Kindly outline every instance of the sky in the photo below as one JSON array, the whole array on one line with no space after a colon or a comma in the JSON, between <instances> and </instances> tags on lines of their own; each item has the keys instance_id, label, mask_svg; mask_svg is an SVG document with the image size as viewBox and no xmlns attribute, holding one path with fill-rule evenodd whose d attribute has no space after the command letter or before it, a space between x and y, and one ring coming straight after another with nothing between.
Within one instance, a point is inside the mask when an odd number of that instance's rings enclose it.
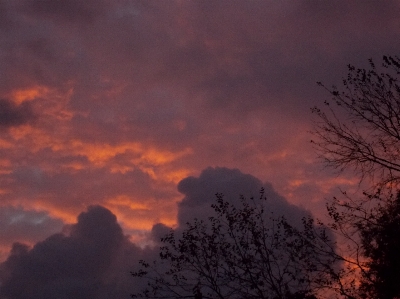
<instances>
[{"instance_id":1,"label":"sky","mask_svg":"<svg viewBox=\"0 0 400 299\"><path fill-rule=\"evenodd\" d=\"M400 5L398 1L338 1L178 0L155 1L129 0L0 0L0 294L1 298L31 298L17 286L22 282L33 285L31 268L42 269L36 298L54 298L53 290L79 298L107 298L129 294L130 279L124 276L139 257L153 254L143 245L153 242L169 227L181 227L186 221L206 215L217 191L234 201L242 194L248 197L257 196L261 186L265 187L271 200L271 209L298 215L308 212L323 218L325 201L340 190L357 190L357 180L349 174L339 175L321 164L310 142L313 118L309 108L322 105L331 96L315 82L340 85L349 64L367 68L370 57L380 64L383 55L396 55L400 45ZM87 258L96 246L105 247L92 259ZM58 276L60 280L49 282L49 278ZM103 273L94 279L92 273ZM55 267L63 270L53 273Z\"/></svg>"}]
</instances>

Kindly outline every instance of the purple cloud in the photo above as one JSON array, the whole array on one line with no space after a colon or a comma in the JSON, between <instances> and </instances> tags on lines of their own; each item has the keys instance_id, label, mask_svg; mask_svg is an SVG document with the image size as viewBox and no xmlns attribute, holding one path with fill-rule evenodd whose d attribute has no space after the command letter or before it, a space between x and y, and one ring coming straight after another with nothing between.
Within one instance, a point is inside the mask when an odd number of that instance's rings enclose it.
<instances>
[{"instance_id":1,"label":"purple cloud","mask_svg":"<svg viewBox=\"0 0 400 299\"><path fill-rule=\"evenodd\" d=\"M25 102L19 105L16 104L11 101L4 99L0 99L0 127L6 128L13 127L21 125L26 124L33 121L36 117L34 113L31 105L29 102Z\"/></svg>"},{"instance_id":2,"label":"purple cloud","mask_svg":"<svg viewBox=\"0 0 400 299\"><path fill-rule=\"evenodd\" d=\"M136 256L131 256L141 251L125 239L121 228L116 221L116 217L108 210L100 206L90 206L87 211L80 214L78 218L78 222L69 228L69 234L55 234L38 243L31 249L20 243L15 243L9 257L0 267L1 279L0 297L17 299L28 298L76 298L80 299L93 298L108 298L123 297L129 294L127 283L129 276L128 269L125 273L119 272L125 267L118 260L118 256L123 256L126 262L136 261Z\"/></svg>"}]
</instances>

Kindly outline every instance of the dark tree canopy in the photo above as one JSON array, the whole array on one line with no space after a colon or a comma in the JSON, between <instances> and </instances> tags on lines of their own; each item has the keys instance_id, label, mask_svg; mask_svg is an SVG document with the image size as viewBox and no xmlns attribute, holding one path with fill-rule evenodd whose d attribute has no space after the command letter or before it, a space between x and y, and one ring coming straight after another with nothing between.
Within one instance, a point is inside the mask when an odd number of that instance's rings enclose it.
<instances>
[{"instance_id":1,"label":"dark tree canopy","mask_svg":"<svg viewBox=\"0 0 400 299\"><path fill-rule=\"evenodd\" d=\"M259 200L242 198L242 206L235 207L227 202L221 194L217 194L217 200L213 207L217 215L210 218L208 222L202 221L187 224L180 237L172 230L162 241L159 263L141 262L142 268L138 271L131 273L136 276L148 279L147 287L143 292L133 295L133 297L156 298L258 298L281 299L314 299L320 287L326 286L328 278L325 267L334 265L336 260L332 255L332 245L324 229L316 230L312 218L303 218L303 230L294 229L284 217L274 218L269 216L264 206L265 200L262 192Z\"/></svg>"},{"instance_id":2,"label":"dark tree canopy","mask_svg":"<svg viewBox=\"0 0 400 299\"><path fill-rule=\"evenodd\" d=\"M314 142L321 158L330 166L341 170L347 168L355 169L363 179L367 176L373 178L375 182L383 185L387 183L398 183L400 178L400 88L398 80L398 75L400 71L400 60L396 57L384 57L383 67L387 72L379 72L372 60L370 60L370 69L358 69L351 65L348 66L349 72L347 78L343 79L343 89L339 90L335 85L331 89L326 88L332 96L331 100L325 101L326 109L313 108L312 110L318 117L313 132L316 138ZM318 84L325 87L322 83Z\"/></svg>"},{"instance_id":3,"label":"dark tree canopy","mask_svg":"<svg viewBox=\"0 0 400 299\"><path fill-rule=\"evenodd\" d=\"M369 61L370 69L358 69L349 64L349 74L343 81L343 90L334 86L330 89L321 84L332 95L332 99L325 102L325 109L313 108L312 110L318 117L314 127L315 144L320 156L328 166L332 166L340 170L351 169L360 175L360 179L370 178L373 188L363 192L362 197L352 198L343 191L342 198L335 198L327 204L329 215L332 221L330 225L343 242L341 246L342 251L337 253L346 265L331 278L338 287L337 292L341 297L354 299L363 298L392 299L400 297L400 240L400 199L398 191L400 180L400 88L398 78L400 71L400 58L383 56L383 72L379 72L372 60Z\"/></svg>"},{"instance_id":4,"label":"dark tree canopy","mask_svg":"<svg viewBox=\"0 0 400 299\"><path fill-rule=\"evenodd\" d=\"M370 219L361 229L361 237L363 249L363 253L368 259L366 266L366 270L363 274L361 286L361 292L365 297L370 298L392 299L400 296L400 240L399 236L400 232L400 193L392 201L384 206L377 207L377 212L374 218Z\"/></svg>"}]
</instances>

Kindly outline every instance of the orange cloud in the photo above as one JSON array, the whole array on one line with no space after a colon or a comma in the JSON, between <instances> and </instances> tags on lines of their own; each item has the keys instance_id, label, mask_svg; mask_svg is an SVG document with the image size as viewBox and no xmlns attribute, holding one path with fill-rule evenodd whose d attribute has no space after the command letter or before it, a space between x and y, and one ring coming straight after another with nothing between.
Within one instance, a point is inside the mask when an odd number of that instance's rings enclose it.
<instances>
[{"instance_id":1,"label":"orange cloud","mask_svg":"<svg viewBox=\"0 0 400 299\"><path fill-rule=\"evenodd\" d=\"M111 205L112 206L123 206L128 208L132 210L149 210L149 205L142 202L135 202L129 197L125 195L122 195L106 200L106 203Z\"/></svg>"},{"instance_id":2,"label":"orange cloud","mask_svg":"<svg viewBox=\"0 0 400 299\"><path fill-rule=\"evenodd\" d=\"M150 230L155 223L161 222L169 226L174 226L176 223L176 205L175 201L161 202L154 199L146 199L146 202L140 201L132 197L125 195L122 195L106 200L103 205L117 215L118 219L126 229L131 230ZM156 210L153 209L157 206Z\"/></svg>"},{"instance_id":3,"label":"orange cloud","mask_svg":"<svg viewBox=\"0 0 400 299\"><path fill-rule=\"evenodd\" d=\"M57 145L52 149L57 150L67 150L70 152L87 157L94 165L102 167L110 160L119 154L130 153L138 157L130 160L133 164L140 163L147 163L154 166L157 166L173 162L175 160L184 156L192 153L192 149L188 148L178 152L174 152L155 148L156 147L147 146L139 142L125 142L115 145L100 143L86 143L80 140L74 140L66 145L66 149Z\"/></svg>"},{"instance_id":4,"label":"orange cloud","mask_svg":"<svg viewBox=\"0 0 400 299\"><path fill-rule=\"evenodd\" d=\"M49 88L48 88L44 86L36 86L31 88L15 90L10 93L10 97L17 103L19 104L25 101L29 101L39 97L42 97L47 96L45 95L49 93Z\"/></svg>"},{"instance_id":5,"label":"orange cloud","mask_svg":"<svg viewBox=\"0 0 400 299\"><path fill-rule=\"evenodd\" d=\"M191 171L188 169L180 169L176 170L172 170L167 172L163 174L163 178L167 181L173 182L174 184L178 184L181 180L187 177L191 174Z\"/></svg>"},{"instance_id":6,"label":"orange cloud","mask_svg":"<svg viewBox=\"0 0 400 299\"><path fill-rule=\"evenodd\" d=\"M70 209L65 209L65 207L61 207L53 204L49 201L43 198L34 200L30 199L28 200L20 199L13 205L22 206L27 210L38 211L46 211L52 218L56 218L61 219L65 223L71 224L76 222L76 216L85 206L78 207L74 207L74 210Z\"/></svg>"}]
</instances>

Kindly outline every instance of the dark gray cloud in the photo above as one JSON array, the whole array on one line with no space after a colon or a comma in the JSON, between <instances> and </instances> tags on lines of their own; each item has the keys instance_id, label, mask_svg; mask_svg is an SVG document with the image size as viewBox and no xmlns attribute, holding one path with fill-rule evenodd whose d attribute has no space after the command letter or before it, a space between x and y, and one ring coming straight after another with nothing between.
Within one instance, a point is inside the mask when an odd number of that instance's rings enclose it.
<instances>
[{"instance_id":1,"label":"dark gray cloud","mask_svg":"<svg viewBox=\"0 0 400 299\"><path fill-rule=\"evenodd\" d=\"M257 178L249 174L245 174L237 169L231 169L220 167L213 168L211 167L202 171L199 177L188 177L182 180L178 185L178 190L185 196L178 204L178 230L185 228L187 222L193 223L195 218L207 220L214 213L211 205L216 203L216 193L222 193L227 201L238 206L240 205L241 196L247 199L253 198L257 200L263 187L267 199L265 206L269 217L274 217L285 216L296 225L300 225L302 217L311 215L310 212L296 206L287 202L287 200L276 192L268 182L264 184ZM152 233L156 240L162 236L168 231L165 225L161 224L156 224L153 228Z\"/></svg>"},{"instance_id":2,"label":"dark gray cloud","mask_svg":"<svg viewBox=\"0 0 400 299\"><path fill-rule=\"evenodd\" d=\"M176 103L180 97L187 97L187 101L197 102L192 107L211 111L215 110L234 117L262 109L299 118L308 113L308 109L322 93L314 83L342 77L347 63L364 63L370 57L378 58L384 53L391 52L400 45L396 38L398 5L393 1L363 4L357 2L336 1L334 5L312 1L305 3L262 1L217 1L194 1L169 3L136 1L56 1L42 0L38 1L19 1L19 7L25 7L33 20L28 22L23 18L16 18L19 23L13 36L4 35L8 46L4 46L4 55L8 73L23 73L43 84L50 84L59 88L68 82L75 81L75 93L71 103L76 110L91 110L90 116L101 114L102 110L111 111L122 120L127 118L135 125L146 127L150 119L157 121L160 111L165 104ZM126 95L121 95L117 105L103 94L99 96L92 96L105 89L101 82L104 78L111 80L107 83L111 88L123 81L126 86ZM175 92L167 92L157 112L150 114L154 103L145 99L143 94L132 96L139 90L150 93L157 89L163 90L167 86ZM132 121L131 113L140 105L145 117L138 117ZM65 18L78 26L72 26L56 22ZM158 132L154 125L141 135ZM89 26L81 26L81 20L92 20ZM50 16L54 22L48 23L45 19ZM102 118L97 118L96 124L101 125Z\"/></svg>"},{"instance_id":3,"label":"dark gray cloud","mask_svg":"<svg viewBox=\"0 0 400 299\"><path fill-rule=\"evenodd\" d=\"M5 128L22 125L33 121L36 117L34 113L31 105L29 102L25 102L19 105L18 105L13 102L9 100L4 99L0 99L0 127L5 127Z\"/></svg>"},{"instance_id":4,"label":"dark gray cloud","mask_svg":"<svg viewBox=\"0 0 400 299\"><path fill-rule=\"evenodd\" d=\"M127 263L132 268L137 260L140 250L126 240L118 223L115 216L108 210L100 206L91 206L87 212L80 213L77 224L68 227L69 234L55 234L43 241L38 243L31 249L20 243L15 243L8 259L0 265L0 275L1 281L0 298L22 299L27 298L41 298L45 299L58 298L74 298L78 299L101 298L123 298L129 296L129 272L127 268Z\"/></svg>"},{"instance_id":5,"label":"dark gray cloud","mask_svg":"<svg viewBox=\"0 0 400 299\"><path fill-rule=\"evenodd\" d=\"M68 298L81 299L96 298L100 299L125 297L141 288L141 282L130 277L129 272L137 268L139 259L154 260L158 255L158 247L141 249L129 241L124 235L115 215L105 208L100 206L90 206L87 211L80 214L76 224L66 226L61 233L54 234L43 241L37 243L31 248L21 243L15 243L7 260L0 265L0 299L16 299L41 298L45 299L56 298ZM264 184L258 179L237 169L219 168L207 168L197 177L188 177L179 183L178 188L184 197L178 206L178 224L177 231L184 229L186 221L191 221L195 218L204 218L212 215L211 204L215 202L215 193L221 192L230 203L239 204L240 195L247 197L257 197L262 186L264 186L267 199L266 208L276 216L283 215L295 222L305 215L311 215L307 211L290 204L281 196L275 192L270 184ZM170 230L166 225L159 223L153 226L151 236L156 244ZM37 217L47 215L38 213L30 216L29 221L37 221ZM13 212L13 217L18 219L18 213Z\"/></svg>"},{"instance_id":6,"label":"dark gray cloud","mask_svg":"<svg viewBox=\"0 0 400 299\"><path fill-rule=\"evenodd\" d=\"M8 243L9 244L16 241L25 242L37 242L37 240L43 240L51 234L60 231L63 225L62 220L51 218L46 212L40 211L30 211L25 210L21 207L6 206L0 208L0 238L3 244Z\"/></svg>"},{"instance_id":7,"label":"dark gray cloud","mask_svg":"<svg viewBox=\"0 0 400 299\"><path fill-rule=\"evenodd\" d=\"M209 1L192 1L175 6L161 14L158 29L167 28L171 31L164 34L170 38L163 38L163 50L158 53L157 65L152 68L160 81L167 81L171 84L184 83L187 88L196 94L204 94L205 100L204 105L208 108L240 113L280 106L282 102L277 105L277 97L286 104L284 109L295 116L304 103L312 103L319 91L314 82L324 80L336 75L340 78L347 62L341 65L334 62L341 59L357 63L366 61L366 57L379 57L381 51L389 51L399 45L393 37L397 34L392 22L397 22L395 2L378 3L384 7L375 10L373 5L361 5L356 2L336 1L334 5L314 1L303 3L264 1L245 2L241 1L220 1L216 3ZM169 24L164 24L164 18L172 10L176 13ZM306 109L301 109L301 113L307 113Z\"/></svg>"},{"instance_id":8,"label":"dark gray cloud","mask_svg":"<svg viewBox=\"0 0 400 299\"><path fill-rule=\"evenodd\" d=\"M178 191L185 195L178 207L178 223L183 226L188 222L193 222L194 217L205 219L211 214L211 204L215 203L216 193L223 193L226 199L234 203L238 203L241 195L247 198L252 197L258 197L261 189L263 185L261 181L250 175L244 174L237 169L219 168L208 168L203 170L199 177L187 177L178 184Z\"/></svg>"},{"instance_id":9,"label":"dark gray cloud","mask_svg":"<svg viewBox=\"0 0 400 299\"><path fill-rule=\"evenodd\" d=\"M48 0L40 0L36 1L28 1L23 7L26 12L32 15L40 17L46 17L51 19L55 21L63 21L83 23L88 23L99 17L100 17L101 13L105 11L104 1L89 1L67 0L58 0L54 1Z\"/></svg>"},{"instance_id":10,"label":"dark gray cloud","mask_svg":"<svg viewBox=\"0 0 400 299\"><path fill-rule=\"evenodd\" d=\"M264 187L266 199L264 203L265 218L263 223L267 226L272 224L271 220L283 216L292 224L302 229L302 217L312 216L309 212L304 209L288 203L286 199L275 191L269 183L263 183L255 177L249 174L245 174L237 169L231 169L220 167L209 167L201 172L198 177L188 177L182 180L178 185L178 189L185 197L178 203L178 225L174 230L175 237L178 239L187 228L186 222L193 224L196 218L207 223L209 216L215 216L211 205L216 203L216 193L222 193L226 201L231 204L240 208L242 204L241 199L241 195L248 199L247 203L251 206L253 202L249 200L253 196L256 204L259 204L258 200L261 188ZM160 223L153 226L152 235L154 241L159 242L161 237L171 230L165 225ZM286 259L286 254L282 253L281 259ZM160 268L164 267L166 265L161 263ZM333 240L333 236L328 232L328 234Z\"/></svg>"},{"instance_id":11,"label":"dark gray cloud","mask_svg":"<svg viewBox=\"0 0 400 299\"><path fill-rule=\"evenodd\" d=\"M9 6L9 1L1 0L0 3L0 30L4 30L9 29L12 25L13 21L11 15L10 17L10 12L11 10Z\"/></svg>"},{"instance_id":12,"label":"dark gray cloud","mask_svg":"<svg viewBox=\"0 0 400 299\"><path fill-rule=\"evenodd\" d=\"M400 26L398 1L263 1L221 0L217 1L67 0L18 0L10 1L0 0L0 98L8 98L16 91L42 90L38 99L18 105L2 101L0 127L8 128L33 121L33 112L41 113L34 128L21 128L13 134L2 134L0 153L0 193L3 204L27 204L31 210L37 204L48 209L50 217L61 210L73 216L87 204L102 204L111 199L122 205L108 203L123 221L132 219L132 226L146 222L147 228L168 213L172 224L176 211L175 203L179 198L175 183L184 176L198 173L207 166L223 166L240 169L270 182L286 197L309 208L316 207L308 198L321 199L337 185L326 171L316 167L311 148L307 146L310 118L309 108L329 97L314 83L321 80L327 84L340 82L348 63L365 66L369 57L377 59L383 54L391 54L400 48L398 33ZM236 201L240 195L257 197L262 182L237 170L209 169L198 178L186 179L178 186L186 197L178 207L180 224L197 216L205 215L217 192L223 192L228 200ZM285 200L266 183L268 201L284 212L290 210ZM190 154L174 159L168 157L186 148ZM165 231L165 226L159 225L152 230L159 238ZM116 149L127 145L142 148L138 152ZM101 160L101 154L111 158Z\"/></svg>"}]
</instances>

